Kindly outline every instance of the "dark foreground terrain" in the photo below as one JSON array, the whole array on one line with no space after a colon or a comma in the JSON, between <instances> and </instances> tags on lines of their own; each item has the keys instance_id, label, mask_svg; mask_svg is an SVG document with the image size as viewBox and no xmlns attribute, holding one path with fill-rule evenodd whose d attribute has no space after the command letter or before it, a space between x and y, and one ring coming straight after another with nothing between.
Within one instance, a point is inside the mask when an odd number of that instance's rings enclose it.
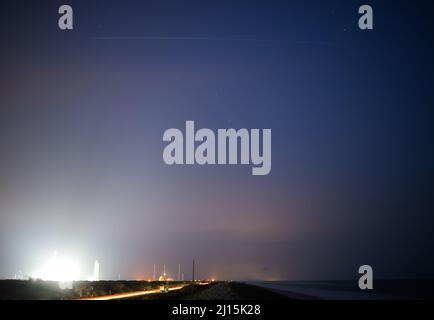
<instances>
[{"instance_id":1,"label":"dark foreground terrain","mask_svg":"<svg viewBox=\"0 0 434 320\"><path fill-rule=\"evenodd\" d=\"M134 298L136 300L288 300L286 296L275 293L266 289L255 286L237 282L219 282L215 283L211 283L206 285L190 285L180 290L163 294L158 294Z\"/></svg>"},{"instance_id":2,"label":"dark foreground terrain","mask_svg":"<svg viewBox=\"0 0 434 320\"><path fill-rule=\"evenodd\" d=\"M155 289L159 289L164 283L160 282L132 281L100 281L96 282L84 281L78 281L73 283L72 289L60 289L58 283L53 281L31 280L0 280L0 300L67 300L101 296ZM159 293L136 297L135 300L250 300L276 300L287 299L285 296L257 286L242 283L232 282L218 282L206 284L190 284L180 290L163 293ZM172 282L168 287L183 285L188 283L176 282Z\"/></svg>"},{"instance_id":3,"label":"dark foreground terrain","mask_svg":"<svg viewBox=\"0 0 434 320\"><path fill-rule=\"evenodd\" d=\"M164 283L156 281L154 282L140 281L98 281L94 282L88 281L79 281L73 282L72 289L60 289L58 282L53 281L33 280L0 280L0 300L49 300L78 299L88 297L93 297L139 291L157 289ZM180 281L176 284L182 284Z\"/></svg>"}]
</instances>

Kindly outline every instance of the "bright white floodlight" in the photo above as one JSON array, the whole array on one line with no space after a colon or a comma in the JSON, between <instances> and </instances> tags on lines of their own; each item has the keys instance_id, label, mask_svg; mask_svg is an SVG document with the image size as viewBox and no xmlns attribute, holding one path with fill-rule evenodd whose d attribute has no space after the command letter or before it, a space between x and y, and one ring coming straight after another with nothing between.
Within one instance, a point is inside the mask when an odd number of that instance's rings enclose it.
<instances>
[{"instance_id":1,"label":"bright white floodlight","mask_svg":"<svg viewBox=\"0 0 434 320\"><path fill-rule=\"evenodd\" d=\"M70 259L63 257L58 257L57 252L54 252L53 257L48 261L37 271L33 273L32 277L36 279L49 280L53 281L66 282L78 280L79 270L78 264Z\"/></svg>"}]
</instances>

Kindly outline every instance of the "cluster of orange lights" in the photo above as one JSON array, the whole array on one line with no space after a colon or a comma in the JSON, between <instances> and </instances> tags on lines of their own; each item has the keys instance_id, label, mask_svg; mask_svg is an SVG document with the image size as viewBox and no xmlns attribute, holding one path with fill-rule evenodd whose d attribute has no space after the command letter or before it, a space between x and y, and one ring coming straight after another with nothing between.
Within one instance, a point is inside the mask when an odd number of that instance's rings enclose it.
<instances>
[{"instance_id":1,"label":"cluster of orange lights","mask_svg":"<svg viewBox=\"0 0 434 320\"><path fill-rule=\"evenodd\" d=\"M149 278L146 280L147 282L162 281L170 281L168 282L174 281L174 279L169 277L168 277L164 279L153 280L155 279ZM206 280L197 280L194 282L214 282L217 280L213 278ZM136 278L136 281L146 281L141 278Z\"/></svg>"}]
</instances>

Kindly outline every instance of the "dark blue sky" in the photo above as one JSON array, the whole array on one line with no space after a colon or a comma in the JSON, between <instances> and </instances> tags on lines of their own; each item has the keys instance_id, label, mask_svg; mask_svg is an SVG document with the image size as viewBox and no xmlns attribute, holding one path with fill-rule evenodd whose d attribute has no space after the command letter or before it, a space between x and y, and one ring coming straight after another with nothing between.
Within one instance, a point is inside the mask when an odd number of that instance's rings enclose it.
<instances>
[{"instance_id":1,"label":"dark blue sky","mask_svg":"<svg viewBox=\"0 0 434 320\"><path fill-rule=\"evenodd\" d=\"M191 258L197 258L199 276L233 279L332 279L356 277L358 266L369 263L380 278L433 277L434 264L433 211L434 170L433 137L433 25L431 1L369 1L374 10L374 31L358 30L358 8L365 1L69 1L74 10L74 31L60 32L57 27L59 1L5 1L1 3L0 115L0 278L12 275L19 270L29 274L41 258L55 250L78 258L84 271L90 273L94 259L100 260L102 278L116 278L120 272L124 278L150 277L153 264L165 265L174 275L180 262L189 277ZM169 128L183 128L186 120L194 120L198 128L272 128L272 173L266 177L252 177L249 166L168 167L162 162L163 132Z\"/></svg>"}]
</instances>

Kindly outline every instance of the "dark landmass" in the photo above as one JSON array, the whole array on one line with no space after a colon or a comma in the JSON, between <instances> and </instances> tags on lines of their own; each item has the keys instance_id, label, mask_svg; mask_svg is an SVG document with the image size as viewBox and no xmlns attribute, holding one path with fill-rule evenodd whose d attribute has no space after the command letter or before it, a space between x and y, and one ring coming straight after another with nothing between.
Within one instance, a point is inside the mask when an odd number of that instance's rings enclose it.
<instances>
[{"instance_id":1,"label":"dark landmass","mask_svg":"<svg viewBox=\"0 0 434 320\"><path fill-rule=\"evenodd\" d=\"M146 290L157 289L165 283L156 281L153 282L143 281L79 281L73 282L72 289L60 289L57 281L51 281L35 280L0 280L0 300L53 300L76 299L88 297L94 297L122 293ZM173 285L178 285L183 282L174 282Z\"/></svg>"},{"instance_id":2,"label":"dark landmass","mask_svg":"<svg viewBox=\"0 0 434 320\"><path fill-rule=\"evenodd\" d=\"M188 285L179 290L139 296L129 299L140 300L253 300L314 299L336 300L345 299L391 300L400 299L434 299L434 280L377 280L374 284L374 290L361 291L358 287L357 281L287 281L246 283L234 282L217 282L206 284L183 282L169 282L168 287L176 287L180 285ZM0 300L67 300L97 297L125 293L156 289L160 290L165 284L164 282L132 281L80 281L74 282L71 289L60 289L58 282L37 280L0 280Z\"/></svg>"},{"instance_id":3,"label":"dark landmass","mask_svg":"<svg viewBox=\"0 0 434 320\"><path fill-rule=\"evenodd\" d=\"M60 289L58 283L54 281L30 280L0 280L0 300L67 300L101 296L154 289L158 289L165 284L162 282L130 281L99 281L95 282L87 281L78 281L73 283L72 289ZM277 293L255 286L242 283L232 282L217 282L208 284L190 284L182 289L165 293L160 293L132 298L135 300L278 300L287 299L286 297ZM168 287L184 284L186 282L171 282Z\"/></svg>"},{"instance_id":4,"label":"dark landmass","mask_svg":"<svg viewBox=\"0 0 434 320\"><path fill-rule=\"evenodd\" d=\"M136 300L289 300L286 296L252 285L236 282L218 282L216 283L212 283L205 285L190 285L180 290L175 291L163 294L157 294L133 298Z\"/></svg>"}]
</instances>

